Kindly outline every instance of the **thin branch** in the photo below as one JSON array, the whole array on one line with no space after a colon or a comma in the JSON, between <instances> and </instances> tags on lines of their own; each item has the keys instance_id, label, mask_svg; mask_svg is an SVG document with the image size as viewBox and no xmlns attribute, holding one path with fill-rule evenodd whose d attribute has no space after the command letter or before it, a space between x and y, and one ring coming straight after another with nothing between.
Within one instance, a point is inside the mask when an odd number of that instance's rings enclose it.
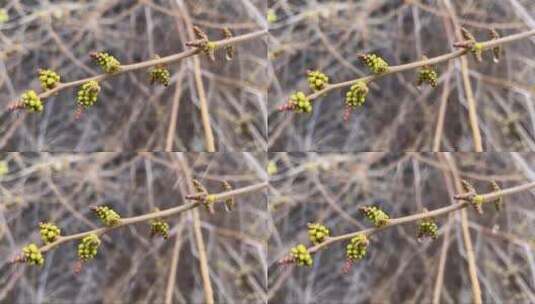
<instances>
[{"instance_id":1,"label":"thin branch","mask_svg":"<svg viewBox=\"0 0 535 304\"><path fill-rule=\"evenodd\" d=\"M195 48L175 54L160 58L145 61L126 65L121 65L118 71L111 73L105 73L86 78L65 83L60 83L54 88L38 94L38 97L46 103L45 99L67 88L81 85L91 80L100 81L128 72L144 69L163 64L172 64L180 61L186 58L200 54L203 51L199 48ZM230 38L214 41L213 42L216 49L222 48L228 45L237 44L249 40L261 37L268 34L268 30L261 30ZM19 101L12 101L11 105L15 104Z\"/></svg>"},{"instance_id":2,"label":"thin branch","mask_svg":"<svg viewBox=\"0 0 535 304\"><path fill-rule=\"evenodd\" d=\"M477 113L477 106L472 87L470 80L469 73L468 61L465 56L460 58L461 64L461 72L463 83L465 90L466 99L468 111L469 120L469 124L472 131L472 135L474 144L475 152L482 152L483 150L481 134ZM458 39L462 39L461 28L458 22L457 17L453 8L450 1L445 1L448 11L455 29L455 34ZM466 217L463 213L462 218ZM465 225L467 223L463 223L463 228ZM466 231L469 229L466 226Z\"/></svg>"},{"instance_id":3,"label":"thin branch","mask_svg":"<svg viewBox=\"0 0 535 304\"><path fill-rule=\"evenodd\" d=\"M210 279L210 274L208 262L201 226L201 222L198 210L192 210L191 214L193 223L193 230L195 241L197 247L199 266L199 270L201 277L203 285L203 289L205 297L204 300L207 304L213 304L214 302L213 288ZM180 165L183 171L187 181L187 186L189 191L193 191L195 188L190 173L189 167L185 158L181 155L179 158ZM172 269L171 271L176 271L176 269Z\"/></svg>"},{"instance_id":4,"label":"thin branch","mask_svg":"<svg viewBox=\"0 0 535 304\"><path fill-rule=\"evenodd\" d=\"M426 218L442 216L465 208L472 205L470 201L462 201L461 202L452 204L448 206L430 211L424 212L402 217L390 219L386 225L381 227L370 228L354 232L332 237L327 237L323 242L308 248L309 253L313 254L323 248L336 242L350 239L360 234L370 235L386 229L388 229L398 225L415 222ZM535 187L535 182L529 183L481 195L484 203L492 201L500 197L509 195L525 191Z\"/></svg>"},{"instance_id":5,"label":"thin branch","mask_svg":"<svg viewBox=\"0 0 535 304\"><path fill-rule=\"evenodd\" d=\"M53 242L43 246L39 250L44 253L63 243L79 239L92 234L102 235L120 227L126 226L159 218L163 218L180 214L184 212L198 207L204 204L200 201L196 201L194 202L163 210L142 215L125 218L120 219L118 223L111 227L104 227L66 236L60 236ZM267 187L268 183L266 182L259 183L229 191L213 194L216 203L220 203L226 199L231 197L257 191Z\"/></svg>"},{"instance_id":6,"label":"thin branch","mask_svg":"<svg viewBox=\"0 0 535 304\"><path fill-rule=\"evenodd\" d=\"M173 299L173 294L175 290L176 274L177 264L178 266L179 255L182 243L181 232L183 225L182 223L177 227L177 231L175 236L175 240L172 257L171 261L170 270L167 283L165 295L165 304L171 304Z\"/></svg>"},{"instance_id":7,"label":"thin branch","mask_svg":"<svg viewBox=\"0 0 535 304\"><path fill-rule=\"evenodd\" d=\"M472 242L469 231L468 224L468 217L466 212L463 208L460 213L461 219L461 226L463 241L465 247L466 253L466 257L468 264L468 273L472 287L473 300L475 304L482 304L481 289L480 284L477 275L477 271L476 260L475 256ZM445 158L451 170L456 191L459 193L461 192L463 188L460 177L458 172L457 167L453 158L449 153L445 153Z\"/></svg>"},{"instance_id":8,"label":"thin branch","mask_svg":"<svg viewBox=\"0 0 535 304\"><path fill-rule=\"evenodd\" d=\"M389 75L414 69L426 66L427 65L433 65L451 60L465 55L471 52L469 49L462 49L455 51L431 58L410 63L394 66L390 66L386 72L380 74L376 74L363 77L338 83L328 84L321 90L307 96L311 101L333 90L350 86L360 81L368 82L373 81L382 77ZM524 39L535 35L535 30L528 31L503 37L498 39L485 41L480 43L482 50L486 50L491 49L496 46Z\"/></svg>"}]
</instances>

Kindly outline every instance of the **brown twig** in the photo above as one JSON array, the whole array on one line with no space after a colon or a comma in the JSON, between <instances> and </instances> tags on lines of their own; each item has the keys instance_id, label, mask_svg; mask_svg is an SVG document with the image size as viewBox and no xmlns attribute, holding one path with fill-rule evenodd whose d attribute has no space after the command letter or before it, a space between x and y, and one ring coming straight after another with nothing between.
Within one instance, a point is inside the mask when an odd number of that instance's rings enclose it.
<instances>
[{"instance_id":1,"label":"brown twig","mask_svg":"<svg viewBox=\"0 0 535 304\"><path fill-rule=\"evenodd\" d=\"M56 241L43 246L39 250L44 253L66 242L76 240L92 234L102 235L120 227L126 226L159 218L163 218L176 215L198 207L202 205L202 203L198 201L171 208L142 215L119 219L119 223L111 227L104 227L66 236L59 236ZM226 199L231 197L257 191L267 187L267 182L260 183L240 188L231 191L227 191L216 194L213 194L216 203L222 202Z\"/></svg>"},{"instance_id":2,"label":"brown twig","mask_svg":"<svg viewBox=\"0 0 535 304\"><path fill-rule=\"evenodd\" d=\"M164 57L158 58L136 63L125 65L121 65L118 71L110 74L101 74L86 78L65 83L60 83L54 88L38 94L38 97L45 102L45 99L63 90L74 86L78 86L92 80L99 81L125 73L137 70L144 69L159 65L166 65L175 63L187 58L200 54L203 51L198 48L195 48L175 54ZM216 49L224 48L226 46L243 42L249 40L258 38L268 34L268 30L261 30L242 35L227 39L218 40L213 42ZM12 101L9 106L14 105L19 103L19 101Z\"/></svg>"},{"instance_id":3,"label":"brown twig","mask_svg":"<svg viewBox=\"0 0 535 304\"><path fill-rule=\"evenodd\" d=\"M474 303L478 304L482 304L481 293L481 289L477 275L477 269L473 247L468 227L468 217L465 209L460 211L461 221L461 227L468 265L468 272L472 287L472 291ZM456 164L450 154L445 154L445 158L451 170L456 191L461 194L454 195L455 199L461 200L471 205L471 199L476 193L472 186L461 180ZM463 189L468 190L467 193L461 193ZM479 206L478 213L481 212L481 206Z\"/></svg>"},{"instance_id":4,"label":"brown twig","mask_svg":"<svg viewBox=\"0 0 535 304\"><path fill-rule=\"evenodd\" d=\"M381 227L371 228L366 229L354 232L331 237L326 238L323 242L308 248L309 253L313 254L321 249L330 245L336 242L347 240L352 238L360 234L370 235L389 228L399 225L415 222L426 218L442 216L465 208L471 206L471 203L467 201L460 201L462 202L455 203L448 206L436 209L431 211L423 212L407 216L390 219L387 224ZM535 182L529 183L509 188L498 191L490 192L486 194L481 194L484 203L493 201L501 196L505 196L535 188Z\"/></svg>"},{"instance_id":5,"label":"brown twig","mask_svg":"<svg viewBox=\"0 0 535 304\"><path fill-rule=\"evenodd\" d=\"M460 57L461 65L461 72L463 83L465 89L466 101L468 110L469 124L472 131L472 136L474 144L475 152L482 152L483 150L481 134L479 127L477 112L477 107L469 75L468 60L464 57ZM461 39L464 35L462 33L472 39L466 45L460 44L454 44L455 47L464 48L468 50L472 47L475 42L473 36L460 26L457 20L457 16L449 0L445 1L450 17L451 15L451 20L454 26L457 39ZM477 55L478 61L481 61L481 52Z\"/></svg>"},{"instance_id":6,"label":"brown twig","mask_svg":"<svg viewBox=\"0 0 535 304\"><path fill-rule=\"evenodd\" d=\"M380 74L372 75L337 83L328 84L321 90L307 96L311 101L333 90L350 86L360 81L370 82L385 76L418 68L428 65L435 65L444 62L466 55L470 51L464 48L459 50L448 53L435 57L410 63L394 66L390 66L386 72ZM535 35L535 30L528 31L503 37L499 39L485 41L480 43L482 50L486 50L491 49L496 46L527 38Z\"/></svg>"}]
</instances>

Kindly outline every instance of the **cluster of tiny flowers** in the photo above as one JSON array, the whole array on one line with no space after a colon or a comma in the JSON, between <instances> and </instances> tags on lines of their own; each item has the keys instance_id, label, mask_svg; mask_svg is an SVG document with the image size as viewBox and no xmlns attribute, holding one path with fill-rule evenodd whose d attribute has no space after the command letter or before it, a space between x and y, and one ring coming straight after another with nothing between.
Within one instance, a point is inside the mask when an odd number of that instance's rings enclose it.
<instances>
[{"instance_id":1,"label":"cluster of tiny flowers","mask_svg":"<svg viewBox=\"0 0 535 304\"><path fill-rule=\"evenodd\" d=\"M307 77L309 85L312 90L317 91L322 90L328 84L329 80L328 76L321 72L316 70L317 71L309 71Z\"/></svg>"},{"instance_id":2,"label":"cluster of tiny flowers","mask_svg":"<svg viewBox=\"0 0 535 304\"><path fill-rule=\"evenodd\" d=\"M93 210L105 225L109 227L116 225L119 222L120 218L119 214L112 209L106 206L101 206L93 208Z\"/></svg>"},{"instance_id":3,"label":"cluster of tiny flowers","mask_svg":"<svg viewBox=\"0 0 535 304\"><path fill-rule=\"evenodd\" d=\"M152 68L150 71L150 82L151 84L158 83L163 85L167 87L169 85L170 77L170 73L168 69L164 67L160 66L159 66Z\"/></svg>"},{"instance_id":4,"label":"cluster of tiny flowers","mask_svg":"<svg viewBox=\"0 0 535 304\"><path fill-rule=\"evenodd\" d=\"M77 99L78 104L84 108L88 108L92 106L97 102L98 94L99 93L101 88L100 87L97 81L92 80L83 84L80 88L78 92Z\"/></svg>"},{"instance_id":5,"label":"cluster of tiny flowers","mask_svg":"<svg viewBox=\"0 0 535 304\"><path fill-rule=\"evenodd\" d=\"M312 258L305 245L301 244L300 244L290 250L290 256L293 262L300 266L311 266L313 262Z\"/></svg>"},{"instance_id":6,"label":"cluster of tiny flowers","mask_svg":"<svg viewBox=\"0 0 535 304\"><path fill-rule=\"evenodd\" d=\"M365 102L367 95L369 91L367 84L363 81L359 81L355 84L354 84L346 94L345 102L348 107L354 108L358 106L362 106Z\"/></svg>"},{"instance_id":7,"label":"cluster of tiny flowers","mask_svg":"<svg viewBox=\"0 0 535 304\"><path fill-rule=\"evenodd\" d=\"M375 54L363 54L365 55L360 55L360 59L363 63L367 65L370 70L375 74L380 74L386 72L388 69L388 64L384 59L379 56Z\"/></svg>"},{"instance_id":8,"label":"cluster of tiny flowers","mask_svg":"<svg viewBox=\"0 0 535 304\"><path fill-rule=\"evenodd\" d=\"M424 83L428 84L432 87L435 88L438 84L438 74L433 68L429 67L423 67L423 68L419 70L418 74L417 85L419 86L423 84Z\"/></svg>"},{"instance_id":9,"label":"cluster of tiny flowers","mask_svg":"<svg viewBox=\"0 0 535 304\"><path fill-rule=\"evenodd\" d=\"M81 261L86 262L92 259L97 255L99 246L100 246L101 242L99 238L96 234L90 234L82 239L78 246L78 255Z\"/></svg>"},{"instance_id":10,"label":"cluster of tiny flowers","mask_svg":"<svg viewBox=\"0 0 535 304\"><path fill-rule=\"evenodd\" d=\"M169 224L161 219L157 219L152 221L151 222L151 236L161 236L165 239L168 239L169 231Z\"/></svg>"},{"instance_id":11,"label":"cluster of tiny flowers","mask_svg":"<svg viewBox=\"0 0 535 304\"><path fill-rule=\"evenodd\" d=\"M104 72L108 73L112 73L118 71L120 67L120 62L114 57L105 52L99 52L91 54L91 56L102 69Z\"/></svg>"},{"instance_id":12,"label":"cluster of tiny flowers","mask_svg":"<svg viewBox=\"0 0 535 304\"><path fill-rule=\"evenodd\" d=\"M21 99L23 106L27 109L32 112L39 112L43 111L43 104L41 100L34 90L29 90L22 94Z\"/></svg>"},{"instance_id":13,"label":"cluster of tiny flowers","mask_svg":"<svg viewBox=\"0 0 535 304\"><path fill-rule=\"evenodd\" d=\"M418 229L417 236L418 240L421 240L426 237L430 237L435 240L438 236L438 227L435 221L431 218L427 218L422 220L421 220L418 225Z\"/></svg>"},{"instance_id":14,"label":"cluster of tiny flowers","mask_svg":"<svg viewBox=\"0 0 535 304\"><path fill-rule=\"evenodd\" d=\"M328 228L325 226L321 224L317 223L309 223L308 226L308 230L309 238L314 245L321 243L328 237L330 236L330 232Z\"/></svg>"},{"instance_id":15,"label":"cluster of tiny flowers","mask_svg":"<svg viewBox=\"0 0 535 304\"><path fill-rule=\"evenodd\" d=\"M53 242L60 236L61 232L60 228L55 225L51 223L41 223L39 224L40 234L41 238L45 244L47 244Z\"/></svg>"},{"instance_id":16,"label":"cluster of tiny flowers","mask_svg":"<svg viewBox=\"0 0 535 304\"><path fill-rule=\"evenodd\" d=\"M43 265L44 261L42 254L39 249L38 246L32 243L24 247L22 251L23 253L23 261L31 265Z\"/></svg>"},{"instance_id":17,"label":"cluster of tiny flowers","mask_svg":"<svg viewBox=\"0 0 535 304\"><path fill-rule=\"evenodd\" d=\"M382 227L386 225L388 223L389 217L386 213L377 207L375 206L368 206L366 207L361 207L360 209L360 213L370 220L376 227Z\"/></svg>"},{"instance_id":18,"label":"cluster of tiny flowers","mask_svg":"<svg viewBox=\"0 0 535 304\"><path fill-rule=\"evenodd\" d=\"M308 113L312 111L312 104L309 98L302 92L296 92L290 96L289 106L293 111L301 113Z\"/></svg>"},{"instance_id":19,"label":"cluster of tiny flowers","mask_svg":"<svg viewBox=\"0 0 535 304\"><path fill-rule=\"evenodd\" d=\"M48 70L39 70L38 74L39 74L38 78L39 78L40 83L43 90L46 90L54 88L59 82L60 80L60 75L55 72L51 70L47 69Z\"/></svg>"},{"instance_id":20,"label":"cluster of tiny flowers","mask_svg":"<svg viewBox=\"0 0 535 304\"><path fill-rule=\"evenodd\" d=\"M351 261L355 261L360 260L366 256L367 250L367 249L369 242L365 234L360 234L355 237L351 239L350 243L346 245L346 258Z\"/></svg>"}]
</instances>

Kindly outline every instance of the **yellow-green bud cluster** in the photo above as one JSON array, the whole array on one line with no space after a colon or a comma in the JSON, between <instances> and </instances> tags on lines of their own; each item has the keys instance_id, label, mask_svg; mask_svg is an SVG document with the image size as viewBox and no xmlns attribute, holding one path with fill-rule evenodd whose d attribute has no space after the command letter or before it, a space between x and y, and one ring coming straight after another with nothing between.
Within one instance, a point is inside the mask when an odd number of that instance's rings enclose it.
<instances>
[{"instance_id":1,"label":"yellow-green bud cluster","mask_svg":"<svg viewBox=\"0 0 535 304\"><path fill-rule=\"evenodd\" d=\"M362 106L365 102L367 95L369 91L367 84L363 81L358 81L357 83L352 86L351 86L350 90L346 93L346 97L345 102L347 106L354 108L358 106Z\"/></svg>"},{"instance_id":2,"label":"yellow-green bud cluster","mask_svg":"<svg viewBox=\"0 0 535 304\"><path fill-rule=\"evenodd\" d=\"M309 85L312 90L317 91L322 90L328 84L329 80L328 76L321 72L316 70L317 71L309 71L307 77Z\"/></svg>"},{"instance_id":3,"label":"yellow-green bud cluster","mask_svg":"<svg viewBox=\"0 0 535 304\"><path fill-rule=\"evenodd\" d=\"M369 206L365 207L361 207L360 209L360 213L367 218L377 227L382 227L388 223L389 217L386 213L377 207L375 206Z\"/></svg>"},{"instance_id":4,"label":"yellow-green bud cluster","mask_svg":"<svg viewBox=\"0 0 535 304\"><path fill-rule=\"evenodd\" d=\"M325 226L321 224L317 223L309 223L308 226L308 231L309 237L311 241L314 245L321 243L328 237L330 236L330 232L328 228Z\"/></svg>"},{"instance_id":5,"label":"yellow-green bud cluster","mask_svg":"<svg viewBox=\"0 0 535 304\"><path fill-rule=\"evenodd\" d=\"M431 218L427 218L422 220L421 220L418 225L418 229L417 236L418 239L422 239L426 237L430 237L435 240L438 236L438 227L435 221Z\"/></svg>"},{"instance_id":6,"label":"yellow-green bud cluster","mask_svg":"<svg viewBox=\"0 0 535 304\"><path fill-rule=\"evenodd\" d=\"M101 206L93 208L93 210L105 225L109 227L113 226L119 223L120 218L119 214L112 209L106 206Z\"/></svg>"},{"instance_id":7,"label":"yellow-green bud cluster","mask_svg":"<svg viewBox=\"0 0 535 304\"><path fill-rule=\"evenodd\" d=\"M38 246L32 243L24 247L22 251L23 253L23 261L31 265L39 265L39 266L43 265L44 261L42 254L39 249Z\"/></svg>"},{"instance_id":8,"label":"yellow-green bud cluster","mask_svg":"<svg viewBox=\"0 0 535 304\"><path fill-rule=\"evenodd\" d=\"M170 73L168 69L164 67L158 66L160 67L155 67L150 70L150 82L151 84L158 83L163 84L161 85L167 86L169 85L170 77Z\"/></svg>"},{"instance_id":9,"label":"yellow-green bud cluster","mask_svg":"<svg viewBox=\"0 0 535 304\"><path fill-rule=\"evenodd\" d=\"M47 244L53 242L60 236L61 232L60 228L55 225L52 223L41 223L39 224L40 234L41 238L45 244Z\"/></svg>"},{"instance_id":10,"label":"yellow-green bud cluster","mask_svg":"<svg viewBox=\"0 0 535 304\"><path fill-rule=\"evenodd\" d=\"M79 105L85 108L88 108L94 105L97 101L98 95L101 89L97 81L92 80L83 84L78 91L77 97L77 101Z\"/></svg>"},{"instance_id":11,"label":"yellow-green bud cluster","mask_svg":"<svg viewBox=\"0 0 535 304\"><path fill-rule=\"evenodd\" d=\"M21 99L23 106L31 112L39 112L43 111L43 104L41 100L34 90L29 90L22 94Z\"/></svg>"},{"instance_id":12,"label":"yellow-green bud cluster","mask_svg":"<svg viewBox=\"0 0 535 304\"><path fill-rule=\"evenodd\" d=\"M169 229L169 224L161 219L157 219L152 221L151 222L151 236L155 236L157 235L161 236L165 239L168 239Z\"/></svg>"},{"instance_id":13,"label":"yellow-green bud cluster","mask_svg":"<svg viewBox=\"0 0 535 304\"><path fill-rule=\"evenodd\" d=\"M365 54L360 56L361 61L368 66L369 69L375 74L379 74L383 73L387 71L389 66L387 62L382 58L379 56L375 54Z\"/></svg>"},{"instance_id":14,"label":"yellow-green bud cluster","mask_svg":"<svg viewBox=\"0 0 535 304\"><path fill-rule=\"evenodd\" d=\"M41 86L44 90L52 89L53 88L59 83L60 79L60 75L55 72L51 70L47 69L48 70L39 70L39 79Z\"/></svg>"},{"instance_id":15,"label":"yellow-green bud cluster","mask_svg":"<svg viewBox=\"0 0 535 304\"><path fill-rule=\"evenodd\" d=\"M93 53L91 56L95 61L102 69L104 72L109 73L113 73L119 70L120 66L120 62L114 57L105 52L96 52L98 53Z\"/></svg>"},{"instance_id":16,"label":"yellow-green bud cluster","mask_svg":"<svg viewBox=\"0 0 535 304\"><path fill-rule=\"evenodd\" d=\"M366 256L367 250L367 249L369 242L365 234L360 234L355 237L351 239L350 243L346 245L346 255L347 259L351 261L355 261L360 260Z\"/></svg>"},{"instance_id":17,"label":"yellow-green bud cluster","mask_svg":"<svg viewBox=\"0 0 535 304\"><path fill-rule=\"evenodd\" d=\"M81 261L86 262L92 259L97 255L101 242L99 238L96 234L90 234L82 239L82 240L78 245L78 255Z\"/></svg>"},{"instance_id":18,"label":"yellow-green bud cluster","mask_svg":"<svg viewBox=\"0 0 535 304\"><path fill-rule=\"evenodd\" d=\"M438 73L431 67L423 67L423 68L419 70L418 74L417 85L419 86L423 84L424 83L428 84L433 88L437 86L438 84Z\"/></svg>"},{"instance_id":19,"label":"yellow-green bud cluster","mask_svg":"<svg viewBox=\"0 0 535 304\"><path fill-rule=\"evenodd\" d=\"M290 255L292 259L293 262L300 266L311 266L313 262L312 258L305 245L301 244L300 244L290 250Z\"/></svg>"},{"instance_id":20,"label":"yellow-green bud cluster","mask_svg":"<svg viewBox=\"0 0 535 304\"><path fill-rule=\"evenodd\" d=\"M309 98L302 92L296 92L290 96L290 102L289 104L293 111L301 113L308 113L312 111L312 104Z\"/></svg>"}]
</instances>

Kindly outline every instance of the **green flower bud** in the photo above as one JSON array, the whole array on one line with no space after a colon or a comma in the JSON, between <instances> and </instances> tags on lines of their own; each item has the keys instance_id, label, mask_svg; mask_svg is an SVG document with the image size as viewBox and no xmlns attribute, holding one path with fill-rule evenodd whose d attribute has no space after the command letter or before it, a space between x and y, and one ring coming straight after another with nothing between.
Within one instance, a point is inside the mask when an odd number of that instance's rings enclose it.
<instances>
[{"instance_id":1,"label":"green flower bud","mask_svg":"<svg viewBox=\"0 0 535 304\"><path fill-rule=\"evenodd\" d=\"M389 217L386 213L377 207L375 206L368 206L366 207L361 207L359 210L361 214L367 218L377 227L382 227L386 225L388 223Z\"/></svg>"},{"instance_id":2,"label":"green flower bud","mask_svg":"<svg viewBox=\"0 0 535 304\"><path fill-rule=\"evenodd\" d=\"M45 90L53 89L60 81L60 75L55 72L52 70L46 69L48 70L39 70L38 75L39 73L39 80L42 88Z\"/></svg>"},{"instance_id":3,"label":"green flower bud","mask_svg":"<svg viewBox=\"0 0 535 304\"><path fill-rule=\"evenodd\" d=\"M39 224L40 234L41 238L45 244L47 244L53 242L60 236L61 232L60 228L55 225L52 223L41 223Z\"/></svg>"},{"instance_id":4,"label":"green flower bud","mask_svg":"<svg viewBox=\"0 0 535 304\"><path fill-rule=\"evenodd\" d=\"M22 105L31 112L39 112L43 111L44 106L41 100L35 91L31 90L29 90L24 93L23 93L21 97Z\"/></svg>"},{"instance_id":5,"label":"green flower bud","mask_svg":"<svg viewBox=\"0 0 535 304\"><path fill-rule=\"evenodd\" d=\"M88 108L94 105L97 101L98 95L101 89L97 81L92 80L83 84L78 91L77 96L77 101L79 105L85 108Z\"/></svg>"},{"instance_id":6,"label":"green flower bud","mask_svg":"<svg viewBox=\"0 0 535 304\"><path fill-rule=\"evenodd\" d=\"M348 261L356 261L360 260L365 257L367 252L367 248L369 244L369 242L365 234L360 234L355 237L351 239L350 243L346 246L346 257Z\"/></svg>"},{"instance_id":7,"label":"green flower bud","mask_svg":"<svg viewBox=\"0 0 535 304\"><path fill-rule=\"evenodd\" d=\"M91 54L91 56L95 62L99 65L104 72L109 73L113 73L119 70L121 65L119 61L114 57L105 52L99 52Z\"/></svg>"},{"instance_id":8,"label":"green flower bud","mask_svg":"<svg viewBox=\"0 0 535 304\"><path fill-rule=\"evenodd\" d=\"M289 106L293 111L300 113L308 113L312 111L312 104L309 98L302 92L295 92L297 93L291 95L290 97Z\"/></svg>"},{"instance_id":9,"label":"green flower bud","mask_svg":"<svg viewBox=\"0 0 535 304\"><path fill-rule=\"evenodd\" d=\"M86 262L92 259L97 255L101 242L99 238L96 234L90 234L82 239L82 240L78 245L78 255L81 261Z\"/></svg>"},{"instance_id":10,"label":"green flower bud","mask_svg":"<svg viewBox=\"0 0 535 304\"><path fill-rule=\"evenodd\" d=\"M106 206L98 206L100 207L95 207L91 209L94 211L104 224L104 225L109 227L114 226L118 224L120 219L120 215L112 209Z\"/></svg>"},{"instance_id":11,"label":"green flower bud","mask_svg":"<svg viewBox=\"0 0 535 304\"><path fill-rule=\"evenodd\" d=\"M313 262L312 258L305 245L301 244L297 245L299 246L293 247L290 251L290 256L293 262L300 266L311 266Z\"/></svg>"},{"instance_id":12,"label":"green flower bud","mask_svg":"<svg viewBox=\"0 0 535 304\"><path fill-rule=\"evenodd\" d=\"M438 84L438 73L432 67L428 66L424 66L424 67L420 69L418 73L417 86L419 86L423 84L424 83L428 84L432 87L435 88Z\"/></svg>"},{"instance_id":13,"label":"green flower bud","mask_svg":"<svg viewBox=\"0 0 535 304\"><path fill-rule=\"evenodd\" d=\"M328 84L329 80L328 76L327 76L321 72L316 70L317 71L308 71L307 79L310 87L313 91L317 91L321 90L326 87L327 83Z\"/></svg>"},{"instance_id":14,"label":"green flower bud","mask_svg":"<svg viewBox=\"0 0 535 304\"><path fill-rule=\"evenodd\" d=\"M422 241L425 237L429 237L435 240L438 236L438 227L434 219L430 218L428 218L421 220L418 224L418 231L417 236L418 240Z\"/></svg>"},{"instance_id":15,"label":"green flower bud","mask_svg":"<svg viewBox=\"0 0 535 304\"><path fill-rule=\"evenodd\" d=\"M157 66L151 69L150 70L150 84L158 83L163 85L167 87L169 85L170 77L170 73L168 69L163 66Z\"/></svg>"},{"instance_id":16,"label":"green flower bud","mask_svg":"<svg viewBox=\"0 0 535 304\"><path fill-rule=\"evenodd\" d=\"M325 226L321 224L317 223L309 223L308 226L308 230L309 238L314 245L321 243L327 238L330 236L330 232L328 228Z\"/></svg>"},{"instance_id":17,"label":"green flower bud","mask_svg":"<svg viewBox=\"0 0 535 304\"><path fill-rule=\"evenodd\" d=\"M365 102L367 95L369 91L367 84L363 81L358 81L357 83L352 86L351 86L350 90L346 93L346 97L345 102L347 107L355 108L358 106L362 106Z\"/></svg>"},{"instance_id":18,"label":"green flower bud","mask_svg":"<svg viewBox=\"0 0 535 304\"><path fill-rule=\"evenodd\" d=\"M387 62L382 58L375 54L364 54L359 56L361 61L368 66L369 69L375 74L379 74L383 73L387 71L389 66Z\"/></svg>"},{"instance_id":19,"label":"green flower bud","mask_svg":"<svg viewBox=\"0 0 535 304\"><path fill-rule=\"evenodd\" d=\"M40 266L44 264L44 259L40 250L38 246L32 243L24 247L22 251L23 253L23 261L31 265L36 265Z\"/></svg>"},{"instance_id":20,"label":"green flower bud","mask_svg":"<svg viewBox=\"0 0 535 304\"><path fill-rule=\"evenodd\" d=\"M169 224L161 219L156 219L151 221L151 237L157 236L161 236L165 239L168 239L169 229Z\"/></svg>"}]
</instances>

